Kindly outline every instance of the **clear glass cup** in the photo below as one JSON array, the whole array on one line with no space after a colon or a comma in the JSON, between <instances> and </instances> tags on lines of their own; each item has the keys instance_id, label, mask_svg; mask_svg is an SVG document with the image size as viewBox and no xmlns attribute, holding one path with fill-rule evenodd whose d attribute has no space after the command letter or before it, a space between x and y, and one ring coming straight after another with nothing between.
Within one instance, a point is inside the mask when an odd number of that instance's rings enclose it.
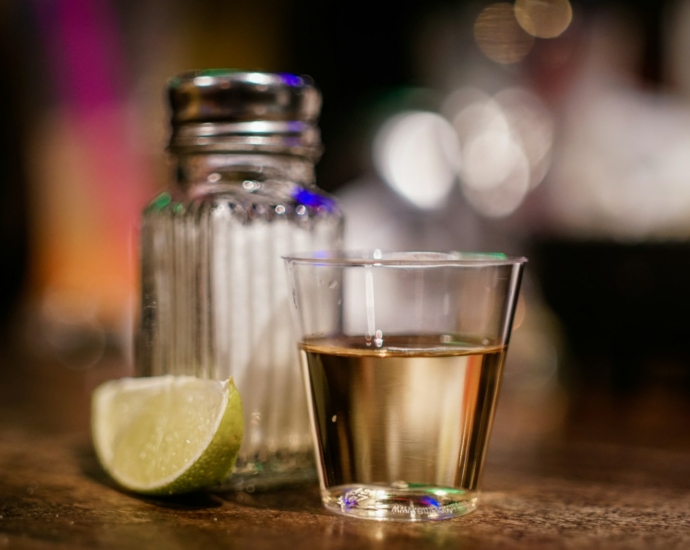
<instances>
[{"instance_id":1,"label":"clear glass cup","mask_svg":"<svg viewBox=\"0 0 690 550\"><path fill-rule=\"evenodd\" d=\"M450 518L468 513L476 509L482 472L525 259L497 254L411 252L387 253L376 250L371 252L298 254L285 258L291 287L301 360L307 391L323 503L328 510L348 516L381 520L423 521Z\"/></svg>"}]
</instances>

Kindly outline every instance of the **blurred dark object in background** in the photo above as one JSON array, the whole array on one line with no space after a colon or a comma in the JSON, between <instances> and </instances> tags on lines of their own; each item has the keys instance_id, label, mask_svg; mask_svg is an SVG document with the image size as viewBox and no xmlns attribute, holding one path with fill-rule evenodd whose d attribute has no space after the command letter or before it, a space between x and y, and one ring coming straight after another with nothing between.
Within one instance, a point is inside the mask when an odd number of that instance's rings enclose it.
<instances>
[{"instance_id":1,"label":"blurred dark object in background","mask_svg":"<svg viewBox=\"0 0 690 550\"><path fill-rule=\"evenodd\" d=\"M323 94L324 104L320 122L326 153L317 166L317 179L326 190L332 191L360 175L367 168L369 128L365 128L372 105L397 87L424 84L416 80L413 68L413 40L416 28L425 15L447 2L443 0L433 0L422 3L411 0L380 0L373 2L366 0L355 0L347 2L326 3L315 0L297 0L292 2L289 11L295 32L292 36L293 57L291 71L308 74L313 77Z\"/></svg>"},{"instance_id":2,"label":"blurred dark object in background","mask_svg":"<svg viewBox=\"0 0 690 550\"><path fill-rule=\"evenodd\" d=\"M651 379L673 380L664 361L688 378L690 360L682 345L682 310L690 296L680 281L688 253L682 245L662 244L663 239L685 240L690 234L690 161L690 73L684 60L690 38L690 0L579 0L498 2L466 0L319 2L315 0L219 1L10 0L0 4L0 68L4 77L0 92L0 216L0 251L5 269L0 295L0 331L21 298L35 321L26 331L32 351L43 341L46 354L75 369L96 365L111 341L127 357L136 274L130 264L137 254L136 222L144 200L166 181L164 85L169 75L198 67L229 67L310 74L323 92L322 136L326 152L317 169L319 183L353 205L352 229L368 247L493 249L522 254L537 234L552 239L538 242L528 272L540 275L548 302L562 318L582 381L605 382L620 389L641 387ZM513 12L516 5L567 6L568 17L556 35L518 26ZM541 311L536 299L525 306L528 312ZM387 181L384 168L398 168ZM640 245L612 244L615 238ZM558 348L558 342L549 342L540 349ZM564 233L573 241L554 240ZM540 326L531 333L547 334Z\"/></svg>"},{"instance_id":3,"label":"blurred dark object in background","mask_svg":"<svg viewBox=\"0 0 690 550\"><path fill-rule=\"evenodd\" d=\"M687 342L689 325L690 293L688 287L690 268L690 244L682 242L651 242L630 244L612 241L543 240L534 243L531 266L539 280L546 301L563 323L572 363L564 373L578 390L588 391L592 389L611 390L624 394L635 393L659 385L690 390L690 348Z\"/></svg>"},{"instance_id":4,"label":"blurred dark object in background","mask_svg":"<svg viewBox=\"0 0 690 550\"><path fill-rule=\"evenodd\" d=\"M0 87L0 253L2 272L0 279L0 347L5 344L18 306L22 297L27 273L28 255L27 183L25 174L22 109L20 107L20 52L14 47L12 23L7 16L7 10L0 8L0 73L3 79Z\"/></svg>"}]
</instances>

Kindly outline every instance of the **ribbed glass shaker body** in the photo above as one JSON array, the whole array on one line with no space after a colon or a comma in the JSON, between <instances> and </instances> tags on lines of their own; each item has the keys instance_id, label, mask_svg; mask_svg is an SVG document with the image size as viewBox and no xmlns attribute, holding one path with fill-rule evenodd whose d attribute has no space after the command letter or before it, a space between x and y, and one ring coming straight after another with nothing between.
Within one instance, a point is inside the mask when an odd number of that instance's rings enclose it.
<instances>
[{"instance_id":1,"label":"ribbed glass shaker body","mask_svg":"<svg viewBox=\"0 0 690 550\"><path fill-rule=\"evenodd\" d=\"M203 147L171 147L176 175L170 187L150 204L143 214L141 244L142 301L137 350L137 368L140 375L184 374L217 379L233 376L243 401L245 420L245 435L237 466L229 482L234 488L272 487L315 478L306 402L290 315L288 289L281 257L297 250L338 249L342 243L342 216L334 200L313 185L313 160L287 147L281 151L273 138L268 154L257 146L229 152L202 140Z\"/></svg>"}]
</instances>

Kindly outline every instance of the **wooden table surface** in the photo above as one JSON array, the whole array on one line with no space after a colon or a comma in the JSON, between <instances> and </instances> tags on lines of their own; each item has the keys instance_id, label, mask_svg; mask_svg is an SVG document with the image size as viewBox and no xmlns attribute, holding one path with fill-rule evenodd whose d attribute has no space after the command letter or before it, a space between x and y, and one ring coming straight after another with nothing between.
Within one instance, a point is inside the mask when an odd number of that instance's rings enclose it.
<instances>
[{"instance_id":1,"label":"wooden table surface","mask_svg":"<svg viewBox=\"0 0 690 550\"><path fill-rule=\"evenodd\" d=\"M535 397L505 387L501 398L478 511L454 520L416 524L376 522L332 516L321 508L316 486L293 488L270 493L201 494L175 498L145 498L127 494L113 485L101 470L93 454L88 433L88 396L100 381L125 374L118 362L103 361L88 370L73 370L52 361L12 357L0 361L0 548L142 548L173 549L243 548L268 549L324 548L595 549L690 549L690 400L686 393L663 391L626 399L592 395L575 399L557 390Z\"/></svg>"}]
</instances>

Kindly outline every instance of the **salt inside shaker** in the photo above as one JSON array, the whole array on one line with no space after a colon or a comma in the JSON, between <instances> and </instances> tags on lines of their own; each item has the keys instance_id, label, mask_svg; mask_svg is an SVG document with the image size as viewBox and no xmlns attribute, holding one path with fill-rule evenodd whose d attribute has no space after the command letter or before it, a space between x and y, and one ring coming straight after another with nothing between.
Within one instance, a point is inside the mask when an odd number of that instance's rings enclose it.
<instances>
[{"instance_id":1,"label":"salt inside shaker","mask_svg":"<svg viewBox=\"0 0 690 550\"><path fill-rule=\"evenodd\" d=\"M316 123L322 99L308 76L225 70L207 70L180 74L169 81L168 90L172 114L172 131L169 148L174 174L169 185L144 211L141 232L141 307L138 327L136 369L140 376L171 374L223 379L233 376L243 401L245 417L245 435L237 466L228 483L235 488L268 488L315 478L308 414L290 316L288 288L281 256L297 251L336 249L342 245L343 219L335 199L315 187L314 164L321 154L320 134Z\"/></svg>"}]
</instances>

